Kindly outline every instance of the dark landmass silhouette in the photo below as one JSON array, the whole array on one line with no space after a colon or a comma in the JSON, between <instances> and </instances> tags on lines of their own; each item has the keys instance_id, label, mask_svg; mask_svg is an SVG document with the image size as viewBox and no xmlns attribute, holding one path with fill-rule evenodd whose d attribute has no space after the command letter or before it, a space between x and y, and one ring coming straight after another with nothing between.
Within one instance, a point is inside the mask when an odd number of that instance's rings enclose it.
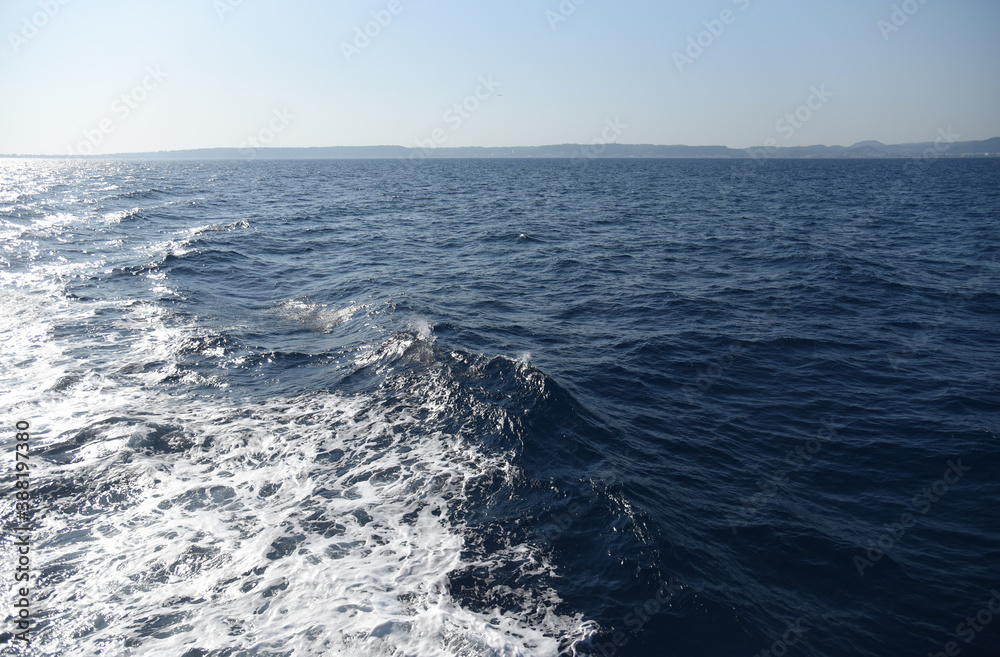
<instances>
[{"instance_id":1,"label":"dark landmass silhouette","mask_svg":"<svg viewBox=\"0 0 1000 657\"><path fill-rule=\"evenodd\" d=\"M735 149L723 146L649 145L633 144L568 144L530 147L466 147L410 148L399 146L346 146L299 148L219 148L96 155L0 155L0 157L21 157L107 159L212 159L234 160L249 159L437 159L569 158L573 159L644 158L677 159L681 158L752 159L785 158L888 158L1000 156L1000 137L979 141L951 141L943 137L936 142L929 142L889 145L876 141L863 141L850 146L832 146L820 145L797 147L764 146L745 149Z\"/></svg>"}]
</instances>

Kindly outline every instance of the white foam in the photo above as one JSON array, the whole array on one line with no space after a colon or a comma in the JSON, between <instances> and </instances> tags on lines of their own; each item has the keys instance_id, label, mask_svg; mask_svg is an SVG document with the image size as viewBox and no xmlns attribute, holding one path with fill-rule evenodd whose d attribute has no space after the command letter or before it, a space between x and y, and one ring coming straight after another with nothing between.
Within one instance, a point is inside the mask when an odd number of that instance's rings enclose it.
<instances>
[{"instance_id":1,"label":"white foam","mask_svg":"<svg viewBox=\"0 0 1000 657\"><path fill-rule=\"evenodd\" d=\"M102 340L115 347L117 366L136 365L134 374L113 374L106 366L82 376L87 367L70 357L87 345L51 338L53 319L68 320L83 307L50 295L21 293L22 320L2 326L4 339L22 359L14 396L4 396L4 414L29 418L42 447L67 449L70 463L40 463L33 477L63 492L39 511L35 541L36 569L61 573L39 583L51 625L37 633L35 644L43 654L180 654L192 648L239 650L236 654L339 655L481 655L514 656L557 655L558 637L589 632L582 619L556 615L554 591L525 592L545 613L531 621L507 613L477 614L461 607L448 593L448 574L470 565L501 567L506 559L522 560L543 572L552 568L526 545L474 565L463 562L466 530L455 512L472 480L498 468L513 477L510 460L478 450L473 436L428 431L437 416L451 412L449 389L431 379L408 404L385 404L377 398L314 393L247 407L231 397L204 398L182 394L186 386L166 385L167 377L178 377L184 345L204 329L181 325L164 308L146 302L114 305L125 314ZM148 439L165 426L175 429L162 439L180 451L164 452ZM268 559L268 554L287 540L298 541L282 558ZM74 384L53 391L51 382L68 374L79 377ZM413 346L415 337L399 336L401 351ZM393 353L393 338L380 354ZM141 364L162 363L150 370Z\"/></svg>"},{"instance_id":2,"label":"white foam","mask_svg":"<svg viewBox=\"0 0 1000 657\"><path fill-rule=\"evenodd\" d=\"M411 321L411 328L415 331L417 339L426 343L432 343L437 339L433 334L433 325L427 320L423 318L419 318Z\"/></svg>"},{"instance_id":3,"label":"white foam","mask_svg":"<svg viewBox=\"0 0 1000 657\"><path fill-rule=\"evenodd\" d=\"M488 456L459 436L425 432L417 415L429 408L380 408L376 399L319 394L271 401L251 408L149 392L149 388L106 383L102 389L79 390L58 403L40 403L32 419L35 425L51 424L49 444L70 444L82 429L92 433L65 466L48 463L35 470L36 481L56 482L71 491L40 512L35 551L40 569L59 565L65 576L57 582L40 582L53 623L35 639L42 649L73 645L75 654L116 654L160 617L177 614L177 621L139 640L128 655L180 654L190 648L252 650L279 647L290 655L556 655L558 635L573 631L581 622L548 613L543 627L524 626L516 617L488 617L462 609L448 593L447 574L463 567L464 529L451 513L471 480L486 471L511 466ZM176 427L174 440L190 447L180 453L157 453L142 442L159 426ZM271 561L276 544L285 555Z\"/></svg>"},{"instance_id":4,"label":"white foam","mask_svg":"<svg viewBox=\"0 0 1000 657\"><path fill-rule=\"evenodd\" d=\"M286 319L303 325L312 331L323 334L331 332L334 328L349 320L361 307L354 304L344 308L331 308L324 305L307 303L300 300L289 300L278 304L277 308L280 315Z\"/></svg>"}]
</instances>

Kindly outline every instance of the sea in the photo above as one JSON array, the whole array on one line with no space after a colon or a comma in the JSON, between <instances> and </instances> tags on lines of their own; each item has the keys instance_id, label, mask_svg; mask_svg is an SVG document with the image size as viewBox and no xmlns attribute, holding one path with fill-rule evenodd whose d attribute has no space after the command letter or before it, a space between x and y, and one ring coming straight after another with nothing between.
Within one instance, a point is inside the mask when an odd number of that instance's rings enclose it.
<instances>
[{"instance_id":1,"label":"sea","mask_svg":"<svg viewBox=\"0 0 1000 657\"><path fill-rule=\"evenodd\" d=\"M0 159L0 644L3 654L39 656L262 657L682 657L999 656L1000 640L1000 160L934 157L913 159L801 160L265 160L227 161Z\"/></svg>"}]
</instances>

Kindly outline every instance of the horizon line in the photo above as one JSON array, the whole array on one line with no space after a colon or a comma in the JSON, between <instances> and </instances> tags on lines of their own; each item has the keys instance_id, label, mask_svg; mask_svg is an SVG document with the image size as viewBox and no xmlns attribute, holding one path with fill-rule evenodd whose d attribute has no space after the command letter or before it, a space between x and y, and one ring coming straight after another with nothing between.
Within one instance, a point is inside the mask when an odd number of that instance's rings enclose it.
<instances>
[{"instance_id":1,"label":"horizon line","mask_svg":"<svg viewBox=\"0 0 1000 657\"><path fill-rule=\"evenodd\" d=\"M607 157L603 152L610 148L709 149L753 156L755 152L766 151L761 157L769 157L775 151L802 151L813 149L845 150L871 148L897 149L902 148L909 149L937 145L942 157L954 144L973 144L1000 141L1000 136L981 140L959 141L939 138L933 141L887 144L877 140L863 140L847 146L841 145L815 144L800 146L780 146L774 139L760 145L742 148L717 144L701 145L680 144L620 143L615 142L583 144L570 142L532 146L463 146L408 147L396 144L311 146L224 146L181 148L166 150L136 151L103 154L85 153L50 154L0 154L0 158L79 159L109 159L147 155L164 155L212 151L249 153L244 159L253 159L258 153L271 152L350 149L392 149L412 153L439 153L457 151L488 150L497 151L527 151L541 149L570 148L580 150L579 156L588 158ZM979 152L987 156L1000 154L1000 143L996 150Z\"/></svg>"}]
</instances>

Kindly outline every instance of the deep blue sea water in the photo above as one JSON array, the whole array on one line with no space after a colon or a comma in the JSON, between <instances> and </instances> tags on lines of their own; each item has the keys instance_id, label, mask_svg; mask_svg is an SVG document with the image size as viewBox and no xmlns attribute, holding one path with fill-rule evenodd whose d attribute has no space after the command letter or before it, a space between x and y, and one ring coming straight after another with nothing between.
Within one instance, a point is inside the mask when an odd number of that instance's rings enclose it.
<instances>
[{"instance_id":1,"label":"deep blue sea water","mask_svg":"<svg viewBox=\"0 0 1000 657\"><path fill-rule=\"evenodd\" d=\"M718 657L921 656L957 649L962 656L1000 656L1000 160L832 161L267 161L231 162L0 160L0 394L3 440L2 636L11 655L515 657L544 656ZM28 648L14 638L14 426L19 420L31 425L33 641Z\"/></svg>"}]
</instances>

